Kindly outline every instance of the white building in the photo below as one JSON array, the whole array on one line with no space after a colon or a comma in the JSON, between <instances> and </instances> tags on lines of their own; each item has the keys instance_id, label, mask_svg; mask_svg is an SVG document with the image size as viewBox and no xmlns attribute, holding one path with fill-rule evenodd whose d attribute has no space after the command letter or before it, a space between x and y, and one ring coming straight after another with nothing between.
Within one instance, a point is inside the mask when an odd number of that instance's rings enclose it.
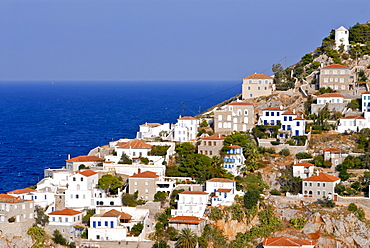
<instances>
[{"instance_id":1,"label":"white building","mask_svg":"<svg viewBox=\"0 0 370 248\"><path fill-rule=\"evenodd\" d=\"M326 94L322 94L318 96L317 97L317 104L335 103L343 103L344 99L344 96L340 94L336 93L324 93Z\"/></svg>"},{"instance_id":2,"label":"white building","mask_svg":"<svg viewBox=\"0 0 370 248\"><path fill-rule=\"evenodd\" d=\"M150 145L141 140L139 140L135 139L128 142L120 142L116 144L116 146L115 150L118 158L121 158L123 154L125 154L132 160L138 160L142 157L146 157L148 156L148 152L150 152L152 145Z\"/></svg>"},{"instance_id":3,"label":"white building","mask_svg":"<svg viewBox=\"0 0 370 248\"><path fill-rule=\"evenodd\" d=\"M170 133L170 123L166 123L162 124L158 123L144 123L146 124L139 125L139 131L137 132L136 139L153 139L157 137L164 138L164 139L168 137Z\"/></svg>"},{"instance_id":4,"label":"white building","mask_svg":"<svg viewBox=\"0 0 370 248\"><path fill-rule=\"evenodd\" d=\"M322 109L326 106L327 106L328 110L331 111L336 111L341 112L346 108L347 104L344 100L344 96L340 94L336 93L327 93L317 96L316 103L311 104L311 112L312 114L316 114Z\"/></svg>"},{"instance_id":5,"label":"white building","mask_svg":"<svg viewBox=\"0 0 370 248\"><path fill-rule=\"evenodd\" d=\"M320 174L316 175L306 178L302 180L302 187L303 195L306 197L320 198L325 197L327 197L332 200L335 193L335 187L339 182L340 184L340 178L335 176L330 175L325 173L318 173Z\"/></svg>"},{"instance_id":6,"label":"white building","mask_svg":"<svg viewBox=\"0 0 370 248\"><path fill-rule=\"evenodd\" d=\"M172 140L179 142L188 142L192 140L196 139L197 134L199 125L199 119L192 117L188 116L184 116L179 118L176 124L174 124L173 129L173 135L174 139Z\"/></svg>"},{"instance_id":7,"label":"white building","mask_svg":"<svg viewBox=\"0 0 370 248\"><path fill-rule=\"evenodd\" d=\"M365 91L367 92L362 93L362 112L370 112L370 91Z\"/></svg>"},{"instance_id":8,"label":"white building","mask_svg":"<svg viewBox=\"0 0 370 248\"><path fill-rule=\"evenodd\" d=\"M342 26L335 30L335 39L336 49L339 50L339 47L342 45L344 45L344 51L347 51L349 48L349 31L345 28Z\"/></svg>"},{"instance_id":9,"label":"white building","mask_svg":"<svg viewBox=\"0 0 370 248\"><path fill-rule=\"evenodd\" d=\"M105 159L94 156L80 156L76 157L66 160L66 169L74 171L78 171L80 165L85 165L85 169L87 167L94 167L100 165L102 166L102 163L105 161L103 160Z\"/></svg>"},{"instance_id":10,"label":"white building","mask_svg":"<svg viewBox=\"0 0 370 248\"><path fill-rule=\"evenodd\" d=\"M58 226L67 226L71 227L75 225L83 223L82 222L83 212L70 209L66 208L66 209L59 211L54 211L48 214L49 218L49 225L53 226L57 225Z\"/></svg>"},{"instance_id":11,"label":"white building","mask_svg":"<svg viewBox=\"0 0 370 248\"><path fill-rule=\"evenodd\" d=\"M68 177L68 182L67 180L68 186L65 192L65 208L89 208L94 204L92 203L93 197L93 191L96 186L98 182L98 174L90 169L81 170L74 174Z\"/></svg>"},{"instance_id":12,"label":"white building","mask_svg":"<svg viewBox=\"0 0 370 248\"><path fill-rule=\"evenodd\" d=\"M235 176L239 175L241 167L245 166L245 158L243 154L243 147L237 145L233 145L228 148L232 148L231 149L227 151L227 153L224 158L224 168L229 172Z\"/></svg>"},{"instance_id":13,"label":"white building","mask_svg":"<svg viewBox=\"0 0 370 248\"><path fill-rule=\"evenodd\" d=\"M54 197L55 193L50 189L52 188L47 188L43 190L41 189L34 190L34 189L25 188L23 189L19 189L12 191L6 193L9 195L11 195L15 197L18 197L23 200L33 200L35 206L39 206L44 208L48 206L52 206L54 202ZM49 211L53 211L52 207Z\"/></svg>"},{"instance_id":14,"label":"white building","mask_svg":"<svg viewBox=\"0 0 370 248\"><path fill-rule=\"evenodd\" d=\"M281 106L279 107L269 107L262 110L262 116L260 116L258 121L258 125L275 125L282 121L282 115L286 110Z\"/></svg>"},{"instance_id":15,"label":"white building","mask_svg":"<svg viewBox=\"0 0 370 248\"><path fill-rule=\"evenodd\" d=\"M298 163L293 165L293 177L299 177L303 179L310 177L314 174L314 164L308 163Z\"/></svg>"},{"instance_id":16,"label":"white building","mask_svg":"<svg viewBox=\"0 0 370 248\"><path fill-rule=\"evenodd\" d=\"M368 127L368 123L364 117L360 116L346 116L339 119L339 123L337 127L337 131L341 133L354 131L352 132L357 132L363 129ZM370 112L365 112L365 114L368 113Z\"/></svg>"},{"instance_id":17,"label":"white building","mask_svg":"<svg viewBox=\"0 0 370 248\"><path fill-rule=\"evenodd\" d=\"M223 178L213 178L211 179L206 181L206 192L211 194L211 204L212 206L225 205L232 205L236 192L236 183L234 180Z\"/></svg>"},{"instance_id":18,"label":"white building","mask_svg":"<svg viewBox=\"0 0 370 248\"><path fill-rule=\"evenodd\" d=\"M179 199L177 205L177 209L175 209L171 210L171 215L174 216L195 216L200 218L203 217L208 201L208 199L209 193L201 191L184 191L180 193L179 194Z\"/></svg>"}]
</instances>

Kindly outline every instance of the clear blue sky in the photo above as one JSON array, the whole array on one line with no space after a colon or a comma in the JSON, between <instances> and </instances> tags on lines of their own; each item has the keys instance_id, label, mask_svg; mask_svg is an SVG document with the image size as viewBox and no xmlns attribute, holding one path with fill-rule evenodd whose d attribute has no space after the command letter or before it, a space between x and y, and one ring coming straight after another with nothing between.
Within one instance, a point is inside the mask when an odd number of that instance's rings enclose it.
<instances>
[{"instance_id":1,"label":"clear blue sky","mask_svg":"<svg viewBox=\"0 0 370 248\"><path fill-rule=\"evenodd\" d=\"M287 56L287 65L295 63L305 54L315 49L330 31L342 25L348 28L357 22L364 23L370 19L370 0L347 1L341 0L239 0L130 0L5 0L0 0L0 80L155 80L236 80L255 72L264 72L271 75L270 66Z\"/></svg>"}]
</instances>

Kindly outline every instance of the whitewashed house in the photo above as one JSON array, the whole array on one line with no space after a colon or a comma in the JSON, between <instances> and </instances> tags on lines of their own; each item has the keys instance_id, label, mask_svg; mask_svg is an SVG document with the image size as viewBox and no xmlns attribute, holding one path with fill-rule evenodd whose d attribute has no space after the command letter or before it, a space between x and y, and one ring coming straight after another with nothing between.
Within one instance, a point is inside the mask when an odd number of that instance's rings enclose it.
<instances>
[{"instance_id":1,"label":"whitewashed house","mask_svg":"<svg viewBox=\"0 0 370 248\"><path fill-rule=\"evenodd\" d=\"M262 110L262 114L259 118L258 123L258 125L277 125L282 119L282 115L286 110L281 106L279 107L269 107Z\"/></svg>"},{"instance_id":2,"label":"whitewashed house","mask_svg":"<svg viewBox=\"0 0 370 248\"><path fill-rule=\"evenodd\" d=\"M116 153L118 158L121 158L123 154L126 154L134 163L137 159L139 161L141 157L147 157L149 152L151 151L151 149L152 145L150 145L141 140L134 139L136 140L130 140L132 141L122 143L122 142L117 143L117 145L115 148Z\"/></svg>"},{"instance_id":3,"label":"whitewashed house","mask_svg":"<svg viewBox=\"0 0 370 248\"><path fill-rule=\"evenodd\" d=\"M335 30L335 40L336 50L339 50L340 46L344 45L343 46L344 51L348 51L349 47L350 47L349 42L349 30L342 26Z\"/></svg>"},{"instance_id":4,"label":"whitewashed house","mask_svg":"<svg viewBox=\"0 0 370 248\"><path fill-rule=\"evenodd\" d=\"M206 181L206 192L211 194L211 204L212 206L225 205L232 205L236 192L236 183L234 180L223 178L213 178Z\"/></svg>"},{"instance_id":5,"label":"whitewashed house","mask_svg":"<svg viewBox=\"0 0 370 248\"><path fill-rule=\"evenodd\" d=\"M40 189L34 190L36 189L23 188L25 189L19 189L8 192L6 193L15 197L18 197L23 200L33 200L35 206L39 206L43 208L47 207L48 206L52 206L54 202L54 197L55 193L50 189L52 188L45 188L44 190ZM50 209L49 211L50 211L54 209Z\"/></svg>"},{"instance_id":6,"label":"whitewashed house","mask_svg":"<svg viewBox=\"0 0 370 248\"><path fill-rule=\"evenodd\" d=\"M188 142L192 140L196 139L197 133L198 133L199 121L197 118L188 116L183 116L185 117L180 117L177 121L177 123L173 125L173 141L182 142Z\"/></svg>"},{"instance_id":7,"label":"whitewashed house","mask_svg":"<svg viewBox=\"0 0 370 248\"><path fill-rule=\"evenodd\" d=\"M370 91L365 91L367 92L362 93L362 112L370 112Z\"/></svg>"},{"instance_id":8,"label":"whitewashed house","mask_svg":"<svg viewBox=\"0 0 370 248\"><path fill-rule=\"evenodd\" d=\"M173 217L168 220L169 227L173 227L177 230L189 229L194 232L198 235L200 236L202 233L203 229L206 224L206 220L203 218L192 216L175 216L177 217Z\"/></svg>"},{"instance_id":9,"label":"whitewashed house","mask_svg":"<svg viewBox=\"0 0 370 248\"><path fill-rule=\"evenodd\" d=\"M164 138L164 139L168 137L170 133L170 123L166 123L162 124L158 123L144 123L146 124L139 125L139 131L137 132L136 139L153 139L158 137L160 138Z\"/></svg>"},{"instance_id":10,"label":"whitewashed house","mask_svg":"<svg viewBox=\"0 0 370 248\"><path fill-rule=\"evenodd\" d=\"M367 128L369 126L367 120L362 116L356 116L352 115L350 116L346 116L339 119L339 123L337 127L337 131L341 133L348 132L357 132L363 129L363 128ZM369 112L364 112L367 113Z\"/></svg>"},{"instance_id":11,"label":"whitewashed house","mask_svg":"<svg viewBox=\"0 0 370 248\"><path fill-rule=\"evenodd\" d=\"M239 175L241 167L244 166L245 166L245 158L243 154L243 147L237 145L233 145L229 147L230 149L224 157L224 168L229 172L235 176Z\"/></svg>"},{"instance_id":12,"label":"whitewashed house","mask_svg":"<svg viewBox=\"0 0 370 248\"><path fill-rule=\"evenodd\" d=\"M100 165L102 166L102 163L105 161L103 160L105 159L94 156L80 156L76 157L66 160L66 169L74 171L78 171L80 165L85 165L85 169L87 167L94 167Z\"/></svg>"},{"instance_id":13,"label":"whitewashed house","mask_svg":"<svg viewBox=\"0 0 370 248\"><path fill-rule=\"evenodd\" d=\"M343 156L341 150L337 148L330 147L330 148L323 149L323 152L324 160L327 160L331 162L332 164L332 165L336 166L342 163L344 160L346 156Z\"/></svg>"},{"instance_id":14,"label":"whitewashed house","mask_svg":"<svg viewBox=\"0 0 370 248\"><path fill-rule=\"evenodd\" d=\"M79 235L84 229L82 225L82 219L84 212L78 211L71 209L67 208L59 211L54 211L48 214L49 218L49 222L48 227L51 231L55 230L59 230L60 233L64 236L68 236L71 238L80 236Z\"/></svg>"},{"instance_id":15,"label":"whitewashed house","mask_svg":"<svg viewBox=\"0 0 370 248\"><path fill-rule=\"evenodd\" d=\"M303 179L310 177L314 174L314 164L308 163L298 163L293 165L293 177L299 177Z\"/></svg>"},{"instance_id":16,"label":"whitewashed house","mask_svg":"<svg viewBox=\"0 0 370 248\"><path fill-rule=\"evenodd\" d=\"M325 173L319 173L318 175L314 175L310 177L306 178L302 180L302 187L303 195L306 197L318 198L327 197L330 199L333 199L335 192L335 187L339 182L340 184L340 178L335 176L330 175Z\"/></svg>"},{"instance_id":17,"label":"whitewashed house","mask_svg":"<svg viewBox=\"0 0 370 248\"><path fill-rule=\"evenodd\" d=\"M208 201L208 199L209 193L201 191L184 191L180 193L179 194L179 199L177 203L177 209L172 209L171 211L171 215L174 216L190 216L203 217Z\"/></svg>"},{"instance_id":18,"label":"whitewashed house","mask_svg":"<svg viewBox=\"0 0 370 248\"><path fill-rule=\"evenodd\" d=\"M312 114L316 114L326 106L327 106L329 111L336 111L341 112L346 108L347 104L348 103L344 101L344 96L340 94L336 93L327 93L317 96L316 103L311 104L311 112Z\"/></svg>"}]
</instances>

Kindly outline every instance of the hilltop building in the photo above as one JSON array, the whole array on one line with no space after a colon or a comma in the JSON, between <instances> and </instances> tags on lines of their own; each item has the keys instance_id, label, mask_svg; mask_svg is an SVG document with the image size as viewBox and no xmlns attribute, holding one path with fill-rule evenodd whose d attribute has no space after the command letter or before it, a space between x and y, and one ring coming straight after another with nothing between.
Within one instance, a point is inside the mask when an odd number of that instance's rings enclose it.
<instances>
[{"instance_id":1,"label":"hilltop building","mask_svg":"<svg viewBox=\"0 0 370 248\"><path fill-rule=\"evenodd\" d=\"M240 132L250 131L254 126L254 108L253 104L245 102L232 102L214 111L214 127L215 133L220 134L229 134L234 131Z\"/></svg>"},{"instance_id":2,"label":"hilltop building","mask_svg":"<svg viewBox=\"0 0 370 248\"><path fill-rule=\"evenodd\" d=\"M271 95L274 90L273 79L273 78L267 75L263 74L259 74L255 73L256 74L253 74L243 78L242 91L242 99L249 99L258 97L263 96L267 96Z\"/></svg>"},{"instance_id":3,"label":"hilltop building","mask_svg":"<svg viewBox=\"0 0 370 248\"><path fill-rule=\"evenodd\" d=\"M314 175L310 177L306 178L302 180L302 187L303 195L306 197L318 198L327 197L330 199L334 199L335 191L334 189L337 184L340 183L340 178L335 176L330 175L325 173L319 173L318 175Z\"/></svg>"},{"instance_id":4,"label":"hilltop building","mask_svg":"<svg viewBox=\"0 0 370 248\"><path fill-rule=\"evenodd\" d=\"M337 49L338 51L343 44L343 47L344 51L348 51L349 47L349 30L348 30L342 26L335 30L335 39L336 51Z\"/></svg>"},{"instance_id":5,"label":"hilltop building","mask_svg":"<svg viewBox=\"0 0 370 248\"><path fill-rule=\"evenodd\" d=\"M173 130L172 128L173 136L173 141L182 142L188 142L192 140L197 139L196 138L198 131L199 123L199 119L194 117L189 116L186 116L178 118L177 123L173 125Z\"/></svg>"},{"instance_id":6,"label":"hilltop building","mask_svg":"<svg viewBox=\"0 0 370 248\"><path fill-rule=\"evenodd\" d=\"M330 88L337 91L349 91L354 89L354 83L353 76L351 72L349 67L337 64L331 64L333 65L326 66L321 68L319 78L319 88Z\"/></svg>"},{"instance_id":7,"label":"hilltop building","mask_svg":"<svg viewBox=\"0 0 370 248\"><path fill-rule=\"evenodd\" d=\"M314 174L314 164L308 163L298 163L293 165L293 177L299 177L303 179L310 177Z\"/></svg>"}]
</instances>

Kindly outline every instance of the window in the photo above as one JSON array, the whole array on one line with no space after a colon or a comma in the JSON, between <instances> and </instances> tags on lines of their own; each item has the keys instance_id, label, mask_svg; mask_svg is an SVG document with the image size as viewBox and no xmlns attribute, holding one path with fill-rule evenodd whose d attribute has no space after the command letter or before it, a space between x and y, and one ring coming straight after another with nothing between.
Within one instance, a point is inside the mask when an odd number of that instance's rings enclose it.
<instances>
[{"instance_id":1,"label":"window","mask_svg":"<svg viewBox=\"0 0 370 248\"><path fill-rule=\"evenodd\" d=\"M317 186L320 187L320 183L317 183Z\"/></svg>"},{"instance_id":2,"label":"window","mask_svg":"<svg viewBox=\"0 0 370 248\"><path fill-rule=\"evenodd\" d=\"M260 87L258 87L258 90L260 90Z\"/></svg>"},{"instance_id":3,"label":"window","mask_svg":"<svg viewBox=\"0 0 370 248\"><path fill-rule=\"evenodd\" d=\"M62 217L59 217L59 222L62 222Z\"/></svg>"},{"instance_id":4,"label":"window","mask_svg":"<svg viewBox=\"0 0 370 248\"><path fill-rule=\"evenodd\" d=\"M333 74L336 75L337 73L338 75L337 70L333 70Z\"/></svg>"},{"instance_id":5,"label":"window","mask_svg":"<svg viewBox=\"0 0 370 248\"><path fill-rule=\"evenodd\" d=\"M304 186L307 186L307 182L306 183L305 181Z\"/></svg>"},{"instance_id":6,"label":"window","mask_svg":"<svg viewBox=\"0 0 370 248\"><path fill-rule=\"evenodd\" d=\"M250 86L248 86L248 90L250 90Z\"/></svg>"},{"instance_id":7,"label":"window","mask_svg":"<svg viewBox=\"0 0 370 248\"><path fill-rule=\"evenodd\" d=\"M287 121L287 117L285 115L284 117L284 121Z\"/></svg>"},{"instance_id":8,"label":"window","mask_svg":"<svg viewBox=\"0 0 370 248\"><path fill-rule=\"evenodd\" d=\"M309 186L312 187L312 183L310 181Z\"/></svg>"},{"instance_id":9,"label":"window","mask_svg":"<svg viewBox=\"0 0 370 248\"><path fill-rule=\"evenodd\" d=\"M330 71L326 70L325 69L324 74L329 74L329 72Z\"/></svg>"},{"instance_id":10,"label":"window","mask_svg":"<svg viewBox=\"0 0 370 248\"><path fill-rule=\"evenodd\" d=\"M52 217L52 221L55 222L55 217Z\"/></svg>"},{"instance_id":11,"label":"window","mask_svg":"<svg viewBox=\"0 0 370 248\"><path fill-rule=\"evenodd\" d=\"M342 90L345 90L345 85L343 85L341 86Z\"/></svg>"},{"instance_id":12,"label":"window","mask_svg":"<svg viewBox=\"0 0 370 248\"><path fill-rule=\"evenodd\" d=\"M148 188L146 188L145 191L147 194L149 192Z\"/></svg>"},{"instance_id":13,"label":"window","mask_svg":"<svg viewBox=\"0 0 370 248\"><path fill-rule=\"evenodd\" d=\"M267 87L264 87L264 90L267 90Z\"/></svg>"},{"instance_id":14,"label":"window","mask_svg":"<svg viewBox=\"0 0 370 248\"><path fill-rule=\"evenodd\" d=\"M345 70L340 70L340 74L344 75L345 74Z\"/></svg>"},{"instance_id":15,"label":"window","mask_svg":"<svg viewBox=\"0 0 370 248\"><path fill-rule=\"evenodd\" d=\"M332 82L333 82L333 78L330 78L329 81Z\"/></svg>"},{"instance_id":16,"label":"window","mask_svg":"<svg viewBox=\"0 0 370 248\"><path fill-rule=\"evenodd\" d=\"M248 115L248 110L244 110L244 115Z\"/></svg>"},{"instance_id":17,"label":"window","mask_svg":"<svg viewBox=\"0 0 370 248\"><path fill-rule=\"evenodd\" d=\"M77 178L73 177L73 181L76 181L76 179Z\"/></svg>"},{"instance_id":18,"label":"window","mask_svg":"<svg viewBox=\"0 0 370 248\"><path fill-rule=\"evenodd\" d=\"M323 187L326 187L326 183L323 183Z\"/></svg>"},{"instance_id":19,"label":"window","mask_svg":"<svg viewBox=\"0 0 370 248\"><path fill-rule=\"evenodd\" d=\"M219 115L218 118L219 121L222 121L222 115Z\"/></svg>"},{"instance_id":20,"label":"window","mask_svg":"<svg viewBox=\"0 0 370 248\"><path fill-rule=\"evenodd\" d=\"M268 80L265 80L265 84L268 84Z\"/></svg>"},{"instance_id":21,"label":"window","mask_svg":"<svg viewBox=\"0 0 370 248\"><path fill-rule=\"evenodd\" d=\"M298 120L296 124L298 126L300 126L300 122Z\"/></svg>"},{"instance_id":22,"label":"window","mask_svg":"<svg viewBox=\"0 0 370 248\"><path fill-rule=\"evenodd\" d=\"M80 181L83 181L83 177L82 178L81 176Z\"/></svg>"},{"instance_id":23,"label":"window","mask_svg":"<svg viewBox=\"0 0 370 248\"><path fill-rule=\"evenodd\" d=\"M259 79L258 84L262 84L262 80L260 80Z\"/></svg>"},{"instance_id":24,"label":"window","mask_svg":"<svg viewBox=\"0 0 370 248\"><path fill-rule=\"evenodd\" d=\"M320 191L317 191L317 195L320 195Z\"/></svg>"},{"instance_id":25,"label":"window","mask_svg":"<svg viewBox=\"0 0 370 248\"><path fill-rule=\"evenodd\" d=\"M265 113L265 116L269 116L270 114L267 110Z\"/></svg>"},{"instance_id":26,"label":"window","mask_svg":"<svg viewBox=\"0 0 370 248\"><path fill-rule=\"evenodd\" d=\"M344 83L344 78L340 78L340 83Z\"/></svg>"},{"instance_id":27,"label":"window","mask_svg":"<svg viewBox=\"0 0 370 248\"><path fill-rule=\"evenodd\" d=\"M338 78L335 78L334 81L337 82L338 82Z\"/></svg>"},{"instance_id":28,"label":"window","mask_svg":"<svg viewBox=\"0 0 370 248\"><path fill-rule=\"evenodd\" d=\"M290 115L289 120L290 121L292 121L292 117Z\"/></svg>"},{"instance_id":29,"label":"window","mask_svg":"<svg viewBox=\"0 0 370 248\"><path fill-rule=\"evenodd\" d=\"M328 78L324 78L324 83L328 83Z\"/></svg>"},{"instance_id":30,"label":"window","mask_svg":"<svg viewBox=\"0 0 370 248\"><path fill-rule=\"evenodd\" d=\"M212 151L211 152L210 150L209 155L212 155Z\"/></svg>"},{"instance_id":31,"label":"window","mask_svg":"<svg viewBox=\"0 0 370 248\"><path fill-rule=\"evenodd\" d=\"M98 223L98 226L101 226L101 221L96 222Z\"/></svg>"},{"instance_id":32,"label":"window","mask_svg":"<svg viewBox=\"0 0 370 248\"><path fill-rule=\"evenodd\" d=\"M249 84L252 84L252 80L249 80Z\"/></svg>"},{"instance_id":33,"label":"window","mask_svg":"<svg viewBox=\"0 0 370 248\"><path fill-rule=\"evenodd\" d=\"M254 95L250 94L250 98L251 97Z\"/></svg>"},{"instance_id":34,"label":"window","mask_svg":"<svg viewBox=\"0 0 370 248\"><path fill-rule=\"evenodd\" d=\"M80 198L79 197L78 193L77 195L76 193L76 199Z\"/></svg>"},{"instance_id":35,"label":"window","mask_svg":"<svg viewBox=\"0 0 370 248\"><path fill-rule=\"evenodd\" d=\"M105 226L108 226L108 221L105 221L104 225L105 223Z\"/></svg>"}]
</instances>

